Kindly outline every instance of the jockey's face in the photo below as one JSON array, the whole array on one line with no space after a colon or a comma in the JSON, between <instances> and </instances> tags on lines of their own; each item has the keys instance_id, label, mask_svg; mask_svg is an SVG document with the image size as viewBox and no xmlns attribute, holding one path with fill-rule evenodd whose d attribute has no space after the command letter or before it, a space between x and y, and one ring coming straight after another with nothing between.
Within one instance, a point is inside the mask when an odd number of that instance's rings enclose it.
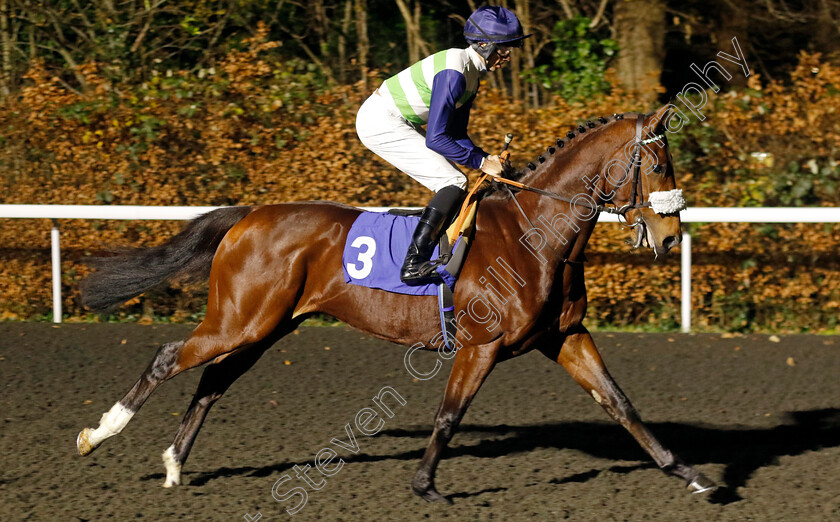
<instances>
[{"instance_id":1,"label":"jockey's face","mask_svg":"<svg viewBox=\"0 0 840 522\"><path fill-rule=\"evenodd\" d=\"M493 71L501 69L504 65L510 61L512 46L497 45L496 50L490 57L487 64L487 69Z\"/></svg>"},{"instance_id":2,"label":"jockey's face","mask_svg":"<svg viewBox=\"0 0 840 522\"><path fill-rule=\"evenodd\" d=\"M495 50L485 62L485 64L488 70L493 71L500 69L507 63L510 61L512 46L504 45L498 44L500 45L496 45ZM490 44L485 43L481 43L482 48Z\"/></svg>"}]
</instances>

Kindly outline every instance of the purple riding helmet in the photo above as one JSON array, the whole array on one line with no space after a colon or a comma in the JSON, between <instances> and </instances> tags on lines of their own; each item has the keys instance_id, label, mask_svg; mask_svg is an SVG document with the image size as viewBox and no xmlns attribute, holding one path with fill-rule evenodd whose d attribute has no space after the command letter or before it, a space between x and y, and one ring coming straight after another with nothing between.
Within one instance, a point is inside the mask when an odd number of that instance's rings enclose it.
<instances>
[{"instance_id":1,"label":"purple riding helmet","mask_svg":"<svg viewBox=\"0 0 840 522\"><path fill-rule=\"evenodd\" d=\"M497 46L520 47L524 39L532 35L524 35L521 23L513 12L503 7L497 6L484 6L479 8L469 16L464 28L464 37L481 56L486 60L497 50ZM482 47L479 43L487 43L491 44Z\"/></svg>"}]
</instances>

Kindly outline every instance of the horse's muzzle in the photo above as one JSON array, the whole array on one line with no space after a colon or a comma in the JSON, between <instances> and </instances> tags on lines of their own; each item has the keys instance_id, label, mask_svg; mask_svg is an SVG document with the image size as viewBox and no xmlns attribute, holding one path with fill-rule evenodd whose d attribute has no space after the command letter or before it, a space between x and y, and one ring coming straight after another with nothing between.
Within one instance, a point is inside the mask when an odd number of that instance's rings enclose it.
<instances>
[{"instance_id":1,"label":"horse's muzzle","mask_svg":"<svg viewBox=\"0 0 840 522\"><path fill-rule=\"evenodd\" d=\"M651 229L646 223L643 218L639 217L634 226L636 234L632 244L634 248L646 247L654 250L655 255L665 255L674 247L681 243L681 237L678 235L671 235L664 238L660 244L658 242Z\"/></svg>"},{"instance_id":2,"label":"horse's muzzle","mask_svg":"<svg viewBox=\"0 0 840 522\"><path fill-rule=\"evenodd\" d=\"M663 247L666 253L670 251L674 247L681 243L681 236L667 236L663 241Z\"/></svg>"}]
</instances>

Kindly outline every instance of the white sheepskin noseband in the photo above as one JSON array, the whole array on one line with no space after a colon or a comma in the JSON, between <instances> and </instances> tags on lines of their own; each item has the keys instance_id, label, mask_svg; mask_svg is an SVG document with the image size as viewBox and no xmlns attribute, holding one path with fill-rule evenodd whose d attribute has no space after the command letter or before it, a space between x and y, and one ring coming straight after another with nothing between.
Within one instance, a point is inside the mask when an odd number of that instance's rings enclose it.
<instances>
[{"instance_id":1,"label":"white sheepskin noseband","mask_svg":"<svg viewBox=\"0 0 840 522\"><path fill-rule=\"evenodd\" d=\"M675 213L686 208L686 203L682 193L682 189L676 189L668 191L658 191L649 193L649 200L654 211L659 214L666 214Z\"/></svg>"}]
</instances>

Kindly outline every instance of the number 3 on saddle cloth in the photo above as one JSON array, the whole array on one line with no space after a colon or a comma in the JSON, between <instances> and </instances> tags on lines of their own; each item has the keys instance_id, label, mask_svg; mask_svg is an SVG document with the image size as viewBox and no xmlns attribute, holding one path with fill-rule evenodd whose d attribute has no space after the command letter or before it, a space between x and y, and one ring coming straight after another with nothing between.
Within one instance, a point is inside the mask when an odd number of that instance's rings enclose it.
<instances>
[{"instance_id":1,"label":"number 3 on saddle cloth","mask_svg":"<svg viewBox=\"0 0 840 522\"><path fill-rule=\"evenodd\" d=\"M362 212L353 224L348 234L344 249L342 262L345 279L347 283L408 295L437 295L438 299L443 340L448 351L453 349L456 331L453 294L454 286L469 244L467 234L463 234L451 248L448 235L455 233L452 229L443 234L439 245L434 249L431 260L439 259L442 247L444 251L443 260L450 259L446 264L435 266L445 284L406 285L399 279L400 270L410 244L412 235L420 219L418 215L406 215L387 212Z\"/></svg>"}]
</instances>

